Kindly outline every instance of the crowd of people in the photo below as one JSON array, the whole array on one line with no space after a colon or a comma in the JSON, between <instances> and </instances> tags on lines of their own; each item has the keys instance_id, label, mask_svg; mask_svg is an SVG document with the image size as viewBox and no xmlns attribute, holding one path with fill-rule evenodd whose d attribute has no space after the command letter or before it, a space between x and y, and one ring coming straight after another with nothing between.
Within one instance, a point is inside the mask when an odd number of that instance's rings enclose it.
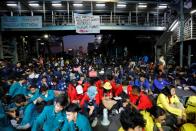
<instances>
[{"instance_id":1,"label":"crowd of people","mask_svg":"<svg viewBox=\"0 0 196 131\"><path fill-rule=\"evenodd\" d=\"M146 55L140 59L122 58L113 58L109 59L100 55L96 57L78 56L68 60L62 57L58 58L45 58L33 59L27 64L20 63L12 64L5 60L0 60L0 131L23 130L42 131L55 131L59 130L66 131L90 131L96 128L98 122L103 116L103 110L107 108L109 117L120 116L117 120L121 125L111 130L128 131L168 131L172 130L191 131L196 131L196 96L191 96L186 99L177 96L176 89L183 90L191 90L195 91L196 85L196 70L190 70L187 68L183 68L172 65L166 65L162 56L157 64L150 61Z\"/></svg>"}]
</instances>

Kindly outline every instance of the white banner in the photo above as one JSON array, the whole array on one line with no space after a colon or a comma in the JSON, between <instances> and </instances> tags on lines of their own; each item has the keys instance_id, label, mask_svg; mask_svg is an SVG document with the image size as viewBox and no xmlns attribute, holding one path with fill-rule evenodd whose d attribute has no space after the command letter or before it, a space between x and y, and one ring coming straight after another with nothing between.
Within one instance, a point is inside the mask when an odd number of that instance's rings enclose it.
<instances>
[{"instance_id":1,"label":"white banner","mask_svg":"<svg viewBox=\"0 0 196 131\"><path fill-rule=\"evenodd\" d=\"M74 14L75 21L76 31L78 33L100 33L100 17L98 16L94 16L90 14Z\"/></svg>"}]
</instances>

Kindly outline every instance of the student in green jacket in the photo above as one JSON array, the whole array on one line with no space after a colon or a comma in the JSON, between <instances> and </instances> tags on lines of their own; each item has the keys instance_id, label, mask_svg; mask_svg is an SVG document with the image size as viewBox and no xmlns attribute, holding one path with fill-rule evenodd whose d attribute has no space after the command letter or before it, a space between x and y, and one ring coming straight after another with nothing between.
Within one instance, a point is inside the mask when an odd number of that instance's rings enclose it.
<instances>
[{"instance_id":1,"label":"student in green jacket","mask_svg":"<svg viewBox=\"0 0 196 131\"><path fill-rule=\"evenodd\" d=\"M68 104L68 100L67 97L63 96L60 96L55 100L54 105L48 106L46 106L42 112L37 118L34 123L32 129L32 131L52 131L61 130L61 129L63 125L67 125L68 127L68 122L66 118L66 114L63 111L64 107Z\"/></svg>"},{"instance_id":2,"label":"student in green jacket","mask_svg":"<svg viewBox=\"0 0 196 131\"><path fill-rule=\"evenodd\" d=\"M69 121L69 131L92 131L89 121L87 118L88 117L86 117L80 113L79 114L80 109L78 105L74 103L73 103L69 105L66 109L67 120ZM67 131L67 126L66 124L65 126L66 122L63 127L62 131Z\"/></svg>"}]
</instances>

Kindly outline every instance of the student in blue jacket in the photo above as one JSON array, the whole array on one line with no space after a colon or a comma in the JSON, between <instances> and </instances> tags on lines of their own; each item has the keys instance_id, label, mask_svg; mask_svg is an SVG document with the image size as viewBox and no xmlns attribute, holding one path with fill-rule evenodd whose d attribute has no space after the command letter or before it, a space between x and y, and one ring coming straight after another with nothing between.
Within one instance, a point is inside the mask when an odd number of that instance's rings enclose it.
<instances>
[{"instance_id":1,"label":"student in blue jacket","mask_svg":"<svg viewBox=\"0 0 196 131\"><path fill-rule=\"evenodd\" d=\"M150 84L146 77L144 76L146 75L140 75L139 79L136 79L134 83L134 85L138 86L139 87L143 90L147 92L148 92L148 91L150 88Z\"/></svg>"},{"instance_id":2,"label":"student in blue jacket","mask_svg":"<svg viewBox=\"0 0 196 131\"><path fill-rule=\"evenodd\" d=\"M67 120L69 121L69 131L92 131L89 121L87 118L88 117L86 117L80 113L79 114L80 109L77 104L73 103L69 105L66 109ZM67 127L66 122L63 127L62 131L67 131Z\"/></svg>"},{"instance_id":3,"label":"student in blue jacket","mask_svg":"<svg viewBox=\"0 0 196 131\"><path fill-rule=\"evenodd\" d=\"M68 127L68 122L66 118L66 114L63 111L64 107L68 104L68 100L67 97L62 95L62 96L57 97L56 101L55 99L54 105L50 106L46 106L42 112L37 118L33 125L32 131L54 131L61 130L62 126L65 125Z\"/></svg>"},{"instance_id":4,"label":"student in blue jacket","mask_svg":"<svg viewBox=\"0 0 196 131\"><path fill-rule=\"evenodd\" d=\"M32 102L35 104L38 102L44 101L48 104L46 105L52 105L55 97L54 90L48 90L48 87L44 86L42 86L39 91L40 93L39 97Z\"/></svg>"},{"instance_id":5,"label":"student in blue jacket","mask_svg":"<svg viewBox=\"0 0 196 131\"><path fill-rule=\"evenodd\" d=\"M31 103L35 100L40 96L39 91L39 89L35 86L37 85L33 85L29 86L28 90L29 90L26 97L28 99L28 103Z\"/></svg>"},{"instance_id":6,"label":"student in blue jacket","mask_svg":"<svg viewBox=\"0 0 196 131\"><path fill-rule=\"evenodd\" d=\"M13 83L10 88L9 91L8 96L9 94L12 98L19 94L21 94L26 95L27 93L27 86L25 85L26 81L26 78L24 77L20 77L18 82Z\"/></svg>"},{"instance_id":7,"label":"student in blue jacket","mask_svg":"<svg viewBox=\"0 0 196 131\"><path fill-rule=\"evenodd\" d=\"M166 88L164 87L166 86L170 84L171 83L169 83L165 80L163 78L160 74L153 82L152 89L153 92L156 93L160 93L162 89Z\"/></svg>"}]
</instances>

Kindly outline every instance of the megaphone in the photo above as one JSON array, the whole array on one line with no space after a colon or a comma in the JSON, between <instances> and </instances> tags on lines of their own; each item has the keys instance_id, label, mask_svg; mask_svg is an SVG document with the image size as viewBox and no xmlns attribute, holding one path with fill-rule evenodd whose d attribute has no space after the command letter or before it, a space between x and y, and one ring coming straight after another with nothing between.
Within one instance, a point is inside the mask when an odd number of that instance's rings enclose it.
<instances>
[{"instance_id":1,"label":"megaphone","mask_svg":"<svg viewBox=\"0 0 196 131\"><path fill-rule=\"evenodd\" d=\"M111 123L110 122L108 119L108 110L105 108L104 107L103 114L103 121L102 119L101 123L103 126L107 126Z\"/></svg>"}]
</instances>

